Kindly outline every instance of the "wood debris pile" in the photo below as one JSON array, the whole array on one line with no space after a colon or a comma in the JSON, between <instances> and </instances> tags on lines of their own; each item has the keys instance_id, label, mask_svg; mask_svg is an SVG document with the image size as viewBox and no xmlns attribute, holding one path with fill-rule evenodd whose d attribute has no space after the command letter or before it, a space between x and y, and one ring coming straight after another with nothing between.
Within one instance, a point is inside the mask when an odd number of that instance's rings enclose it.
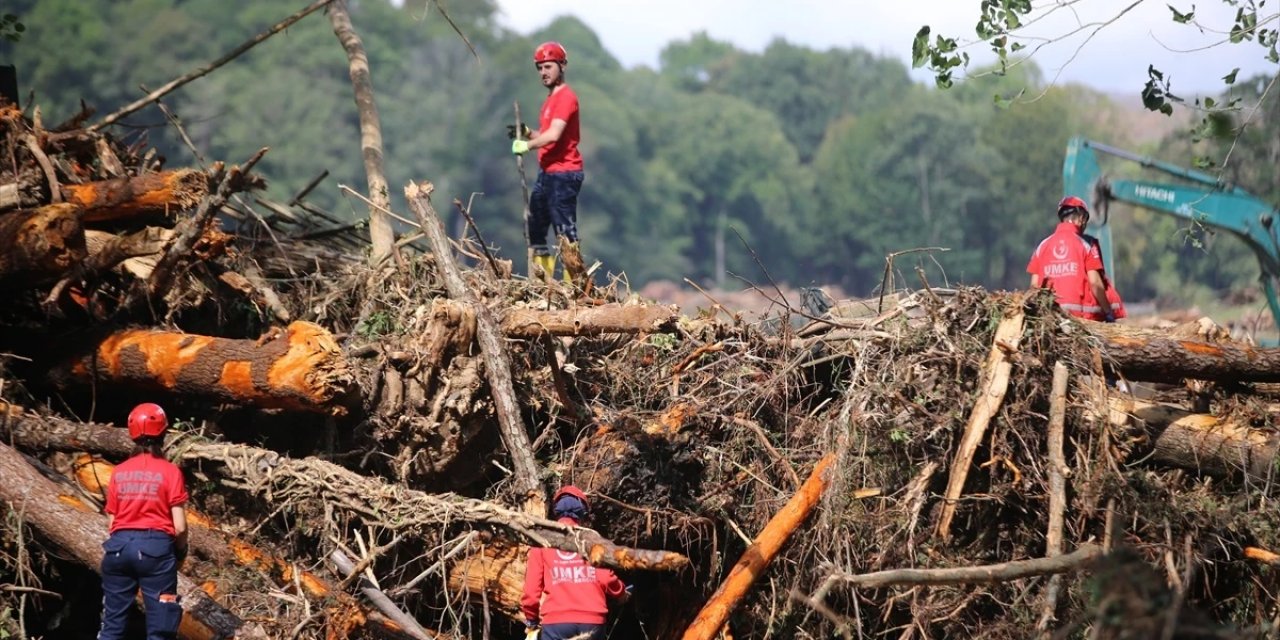
<instances>
[{"instance_id":1,"label":"wood debris pile","mask_svg":"<svg viewBox=\"0 0 1280 640\"><path fill-rule=\"evenodd\" d=\"M694 319L629 294L622 286L518 278L477 244L444 236L426 182L405 188L425 251L405 243L393 264L370 271L355 254L355 229L304 207L251 198L257 154L242 166L170 170L142 144L127 145L74 123L47 130L13 109L0 114L7 169L0 168L0 281L11 301L0 317L0 464L5 521L0 543L2 629L14 635L92 634L100 602L94 573L107 527L100 511L103 481L132 448L120 425L133 403L158 401L180 420L168 446L192 487L193 554L182 574L186 637L509 637L519 632L524 552L532 544L578 551L636 584L636 597L611 618L611 637L630 638L843 636L1027 638L1041 633L1116 638L1273 634L1274 578L1266 565L1280 546L1280 521L1271 505L1277 444L1267 384L1280 381L1280 352L1228 341L1208 324L1183 334L1070 321L1044 296L927 289L838 305L818 318L779 305L777 323L748 323L710 299L707 312ZM594 500L593 531L546 520L547 492L571 481Z\"/></svg>"}]
</instances>

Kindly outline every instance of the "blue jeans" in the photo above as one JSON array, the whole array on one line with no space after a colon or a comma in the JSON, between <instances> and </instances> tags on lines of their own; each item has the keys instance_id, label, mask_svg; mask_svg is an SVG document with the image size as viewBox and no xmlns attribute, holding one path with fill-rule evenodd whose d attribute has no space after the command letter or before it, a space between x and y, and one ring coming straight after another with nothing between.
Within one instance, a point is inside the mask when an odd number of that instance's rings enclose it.
<instances>
[{"instance_id":1,"label":"blue jeans","mask_svg":"<svg viewBox=\"0 0 1280 640\"><path fill-rule=\"evenodd\" d=\"M584 173L580 171L545 173L540 171L531 193L529 202L530 216L528 224L529 242L536 255L552 255L553 253L546 241L548 231L553 225L557 235L575 243L579 241L576 223L578 195L584 180Z\"/></svg>"},{"instance_id":2,"label":"blue jeans","mask_svg":"<svg viewBox=\"0 0 1280 640\"><path fill-rule=\"evenodd\" d=\"M587 638L591 640L601 640L605 637L603 625L580 623L558 623L556 624L542 625L539 636L540 640L565 640Z\"/></svg>"},{"instance_id":3,"label":"blue jeans","mask_svg":"<svg viewBox=\"0 0 1280 640\"><path fill-rule=\"evenodd\" d=\"M102 624L97 640L120 640L124 638L126 623L138 589L142 590L145 605L147 636L148 640L160 640L176 638L182 610L177 594L177 566L172 537L165 532L152 530L124 530L115 532L103 543L104 555L101 565L103 600Z\"/></svg>"}]
</instances>

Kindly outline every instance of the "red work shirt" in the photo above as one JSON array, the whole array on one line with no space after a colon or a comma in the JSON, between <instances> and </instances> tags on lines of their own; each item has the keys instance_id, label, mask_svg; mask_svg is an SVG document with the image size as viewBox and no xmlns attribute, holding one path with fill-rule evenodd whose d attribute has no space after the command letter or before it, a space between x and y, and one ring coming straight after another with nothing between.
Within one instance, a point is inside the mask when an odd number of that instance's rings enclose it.
<instances>
[{"instance_id":1,"label":"red work shirt","mask_svg":"<svg viewBox=\"0 0 1280 640\"><path fill-rule=\"evenodd\" d=\"M573 623L588 624L604 624L608 613L607 598L618 598L625 592L625 585L611 569L590 566L580 554L552 548L530 548L528 556L522 601L522 611L526 620L538 621L542 624ZM560 523L574 524L573 519L561 518Z\"/></svg>"},{"instance_id":2,"label":"red work shirt","mask_svg":"<svg viewBox=\"0 0 1280 640\"><path fill-rule=\"evenodd\" d=\"M1097 245L1081 234L1074 224L1062 222L1056 228L1054 233L1039 244L1028 265L1027 272L1041 277L1041 284L1053 289L1057 303L1072 316L1102 321L1105 317L1088 284L1088 271L1103 271L1103 265Z\"/></svg>"},{"instance_id":3,"label":"red work shirt","mask_svg":"<svg viewBox=\"0 0 1280 640\"><path fill-rule=\"evenodd\" d=\"M566 84L562 84L549 94L542 106L539 121L539 132L546 132L554 119L565 120L566 126L557 142L538 148L539 163L543 171L549 173L577 171L583 171L583 162L578 148L580 140L579 105L576 93Z\"/></svg>"},{"instance_id":4,"label":"red work shirt","mask_svg":"<svg viewBox=\"0 0 1280 640\"><path fill-rule=\"evenodd\" d=\"M185 504L188 498L184 479L179 469L167 460L143 453L134 456L116 467L110 479L107 495L106 512L114 516L110 532L121 530L157 530L165 532L172 536L176 535L171 512L171 507Z\"/></svg>"}]
</instances>

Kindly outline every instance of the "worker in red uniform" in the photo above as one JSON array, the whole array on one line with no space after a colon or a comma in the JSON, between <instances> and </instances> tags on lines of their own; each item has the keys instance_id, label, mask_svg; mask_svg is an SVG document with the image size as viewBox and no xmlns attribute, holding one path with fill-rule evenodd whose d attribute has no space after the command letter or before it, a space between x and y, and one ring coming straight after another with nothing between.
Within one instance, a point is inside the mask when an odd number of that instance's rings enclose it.
<instances>
[{"instance_id":1,"label":"worker in red uniform","mask_svg":"<svg viewBox=\"0 0 1280 640\"><path fill-rule=\"evenodd\" d=\"M1059 203L1058 210L1059 223L1053 234L1040 243L1034 253L1027 268L1031 276L1030 284L1032 288L1049 287L1054 291L1057 303L1071 315L1092 320L1114 322L1117 318L1117 307L1121 308L1118 294L1108 295L1108 286L1097 240L1084 234L1090 216L1084 201L1074 196L1068 196ZM1113 308L1112 297L1116 303Z\"/></svg>"},{"instance_id":2,"label":"worker in red uniform","mask_svg":"<svg viewBox=\"0 0 1280 640\"><path fill-rule=\"evenodd\" d=\"M163 457L162 446L168 423L164 410L154 403L143 403L134 408L128 418L129 435L135 444L133 455L114 469L108 486L106 507L110 534L103 546L105 552L101 565L103 600L103 615L98 640L118 640L124 638L127 618L139 588L143 595L148 640L176 638L182 610L177 591L177 571L187 553L187 528L185 506L188 496L180 469Z\"/></svg>"},{"instance_id":3,"label":"worker in red uniform","mask_svg":"<svg viewBox=\"0 0 1280 640\"><path fill-rule=\"evenodd\" d=\"M531 548L528 557L522 601L522 609L530 635L540 633L541 640L566 640L570 638L601 640L605 637L604 627L608 611L608 599L623 601L629 596L629 588L610 569L591 566L580 554L553 548ZM556 492L553 498L553 515L559 522L578 527L589 515L589 503L585 494L574 485L567 485Z\"/></svg>"},{"instance_id":4,"label":"worker in red uniform","mask_svg":"<svg viewBox=\"0 0 1280 640\"><path fill-rule=\"evenodd\" d=\"M540 171L529 198L528 238L537 264L550 276L555 266L555 257L546 240L549 228L576 247L578 242L577 217L577 200L584 179L583 160L579 151L580 133L578 96L566 82L567 51L559 42L546 42L535 48L534 61L542 83L549 93L541 108L538 130L523 129L517 133L514 125L508 126L508 133L513 138L512 153L518 155L537 149ZM569 282L569 273L564 273L564 279Z\"/></svg>"}]
</instances>

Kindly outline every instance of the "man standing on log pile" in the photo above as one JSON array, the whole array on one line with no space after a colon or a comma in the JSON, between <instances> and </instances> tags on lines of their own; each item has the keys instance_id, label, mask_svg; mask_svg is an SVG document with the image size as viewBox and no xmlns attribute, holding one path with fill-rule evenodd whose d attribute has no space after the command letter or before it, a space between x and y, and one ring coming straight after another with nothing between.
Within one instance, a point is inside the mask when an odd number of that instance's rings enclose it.
<instances>
[{"instance_id":1,"label":"man standing on log pile","mask_svg":"<svg viewBox=\"0 0 1280 640\"><path fill-rule=\"evenodd\" d=\"M1027 269L1031 276L1030 284L1031 288L1048 287L1054 291L1057 304L1071 315L1090 320L1112 322L1124 316L1123 305L1119 296L1106 277L1098 240L1084 233L1090 217L1085 202L1077 196L1067 196L1058 205L1059 223L1053 234L1040 243L1033 254Z\"/></svg>"},{"instance_id":2,"label":"man standing on log pile","mask_svg":"<svg viewBox=\"0 0 1280 640\"><path fill-rule=\"evenodd\" d=\"M522 602L528 640L567 640L571 638L604 640L609 598L623 602L630 596L630 589L610 569L591 566L580 554L552 548L530 548L528 556ZM566 485L553 496L553 515L562 524L579 526L590 513L586 495L574 485Z\"/></svg>"},{"instance_id":3,"label":"man standing on log pile","mask_svg":"<svg viewBox=\"0 0 1280 640\"><path fill-rule=\"evenodd\" d=\"M104 555L101 565L103 609L99 640L119 640L125 637L127 617L140 587L145 605L147 640L175 639L183 612L177 593L177 572L187 552L187 532L185 505L188 497L182 472L163 456L162 447L168 424L164 409L155 404L145 403L134 408L128 419L129 434L135 445L133 456L115 468L108 486L106 507L110 537L103 543Z\"/></svg>"},{"instance_id":4,"label":"man standing on log pile","mask_svg":"<svg viewBox=\"0 0 1280 640\"><path fill-rule=\"evenodd\" d=\"M533 149L538 150L539 173L529 198L528 238L536 262L550 278L555 266L555 256L545 241L549 228L554 228L556 235L567 242L569 250L576 252L578 248L577 213L578 196L584 179L583 162L579 151L580 133L578 97L566 82L567 51L560 43L551 41L539 45L534 52L535 67L549 93L540 110L538 130L531 130L522 124L522 131L516 131L515 125L508 125L508 133L512 140L512 153L519 156ZM573 282L566 269L563 275L566 282Z\"/></svg>"}]
</instances>

